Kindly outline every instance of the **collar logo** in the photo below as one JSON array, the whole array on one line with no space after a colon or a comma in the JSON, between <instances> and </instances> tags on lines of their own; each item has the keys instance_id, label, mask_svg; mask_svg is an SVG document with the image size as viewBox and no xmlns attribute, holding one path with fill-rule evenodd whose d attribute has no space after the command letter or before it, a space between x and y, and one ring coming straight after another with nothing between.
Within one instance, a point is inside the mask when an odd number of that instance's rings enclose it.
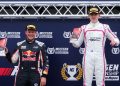
<instances>
[{"instance_id":1,"label":"collar logo","mask_svg":"<svg viewBox=\"0 0 120 86\"><path fill-rule=\"evenodd\" d=\"M26 49L26 46L21 46L21 49Z\"/></svg>"}]
</instances>

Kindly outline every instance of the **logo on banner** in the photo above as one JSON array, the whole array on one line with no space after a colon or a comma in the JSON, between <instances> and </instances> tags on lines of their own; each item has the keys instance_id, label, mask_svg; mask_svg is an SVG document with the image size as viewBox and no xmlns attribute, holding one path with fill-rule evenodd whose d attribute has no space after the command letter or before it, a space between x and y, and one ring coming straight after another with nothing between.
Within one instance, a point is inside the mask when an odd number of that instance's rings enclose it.
<instances>
[{"instance_id":1,"label":"logo on banner","mask_svg":"<svg viewBox=\"0 0 120 86\"><path fill-rule=\"evenodd\" d=\"M47 51L47 53L50 54L54 54L55 52L55 48L53 47L54 48L49 48L48 46Z\"/></svg>"},{"instance_id":2,"label":"logo on banner","mask_svg":"<svg viewBox=\"0 0 120 86\"><path fill-rule=\"evenodd\" d=\"M105 81L119 81L119 64L107 64L106 71ZM95 80L95 76L94 75L93 80Z\"/></svg>"},{"instance_id":3,"label":"logo on banner","mask_svg":"<svg viewBox=\"0 0 120 86\"><path fill-rule=\"evenodd\" d=\"M20 32L1 32L0 30L0 38L6 38L4 37L11 38L22 38L20 36Z\"/></svg>"},{"instance_id":4,"label":"logo on banner","mask_svg":"<svg viewBox=\"0 0 120 86\"><path fill-rule=\"evenodd\" d=\"M70 32L65 32L64 30L63 37L66 38L70 38L71 36L71 32L69 31Z\"/></svg>"},{"instance_id":5,"label":"logo on banner","mask_svg":"<svg viewBox=\"0 0 120 86\"><path fill-rule=\"evenodd\" d=\"M84 54L85 48L81 48L80 46L79 52L80 54Z\"/></svg>"},{"instance_id":6,"label":"logo on banner","mask_svg":"<svg viewBox=\"0 0 120 86\"><path fill-rule=\"evenodd\" d=\"M106 75L105 80L108 81L119 81L119 64L108 64L107 67L106 71Z\"/></svg>"},{"instance_id":7,"label":"logo on banner","mask_svg":"<svg viewBox=\"0 0 120 86\"><path fill-rule=\"evenodd\" d=\"M115 48L112 48L111 52L112 50L112 54L119 54L120 52L120 51L119 47Z\"/></svg>"},{"instance_id":8,"label":"logo on banner","mask_svg":"<svg viewBox=\"0 0 120 86\"><path fill-rule=\"evenodd\" d=\"M81 79L82 77L82 71L81 64L79 63L76 64L78 65L69 65L66 63L64 63L62 68L61 71L62 78L67 81L77 81Z\"/></svg>"},{"instance_id":9,"label":"logo on banner","mask_svg":"<svg viewBox=\"0 0 120 86\"><path fill-rule=\"evenodd\" d=\"M53 48L55 47L51 48L48 47L47 49L47 53L50 54L69 54L69 48Z\"/></svg>"},{"instance_id":10,"label":"logo on banner","mask_svg":"<svg viewBox=\"0 0 120 86\"><path fill-rule=\"evenodd\" d=\"M37 38L53 38L53 32L37 32L36 37Z\"/></svg>"},{"instance_id":11,"label":"logo on banner","mask_svg":"<svg viewBox=\"0 0 120 86\"><path fill-rule=\"evenodd\" d=\"M7 33L5 32L1 32L0 30L0 38L6 38L7 37Z\"/></svg>"},{"instance_id":12,"label":"logo on banner","mask_svg":"<svg viewBox=\"0 0 120 86\"><path fill-rule=\"evenodd\" d=\"M7 38L22 38L20 36L20 32L7 32Z\"/></svg>"}]
</instances>

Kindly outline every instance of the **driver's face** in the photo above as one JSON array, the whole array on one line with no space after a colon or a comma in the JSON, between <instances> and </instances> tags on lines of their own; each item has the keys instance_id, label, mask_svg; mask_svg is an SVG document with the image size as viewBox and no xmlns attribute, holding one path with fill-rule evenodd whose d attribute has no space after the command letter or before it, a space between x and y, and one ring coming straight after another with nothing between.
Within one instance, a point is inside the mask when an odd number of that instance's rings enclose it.
<instances>
[{"instance_id":1,"label":"driver's face","mask_svg":"<svg viewBox=\"0 0 120 86\"><path fill-rule=\"evenodd\" d=\"M26 36L28 40L34 40L36 35L36 31L32 30L29 30L25 31Z\"/></svg>"},{"instance_id":2,"label":"driver's face","mask_svg":"<svg viewBox=\"0 0 120 86\"><path fill-rule=\"evenodd\" d=\"M100 14L96 13L93 13L89 14L90 21L94 23L97 22L100 16Z\"/></svg>"}]
</instances>

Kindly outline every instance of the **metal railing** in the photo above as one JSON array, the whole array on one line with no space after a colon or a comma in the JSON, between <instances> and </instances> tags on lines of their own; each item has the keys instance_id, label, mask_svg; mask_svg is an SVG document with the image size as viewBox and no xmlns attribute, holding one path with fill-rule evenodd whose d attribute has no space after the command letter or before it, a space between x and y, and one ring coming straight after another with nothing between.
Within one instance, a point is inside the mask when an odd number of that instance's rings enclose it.
<instances>
[{"instance_id":1,"label":"metal railing","mask_svg":"<svg viewBox=\"0 0 120 86\"><path fill-rule=\"evenodd\" d=\"M22 1L18 2L14 1L7 2L5 1L1 1L0 4L0 18L68 18L72 19L73 17L73 19L78 18L76 19L82 18L86 18L88 13L88 9L92 6L94 6L98 7L101 13L101 17L104 18L120 18L120 1L101 1L103 2L99 1L68 1L70 2L62 1L46 1L42 2L38 1L34 2L30 1L25 1L27 2Z\"/></svg>"}]
</instances>

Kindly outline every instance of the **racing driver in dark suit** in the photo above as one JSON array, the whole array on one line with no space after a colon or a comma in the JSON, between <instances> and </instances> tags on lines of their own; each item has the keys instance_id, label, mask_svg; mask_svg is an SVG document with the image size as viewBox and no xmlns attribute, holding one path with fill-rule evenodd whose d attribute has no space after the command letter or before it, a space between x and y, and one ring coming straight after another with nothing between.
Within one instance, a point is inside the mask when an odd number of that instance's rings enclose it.
<instances>
[{"instance_id":1,"label":"racing driver in dark suit","mask_svg":"<svg viewBox=\"0 0 120 86\"><path fill-rule=\"evenodd\" d=\"M17 75L15 79L15 83L14 86L26 86L26 83L29 82L30 82L30 86L45 86L46 84L46 78L48 73L49 65L48 56L46 55L45 44L42 42L35 40L36 32L37 31L35 26L33 25L27 25L25 32L26 38L27 39L17 43L17 46L13 54L11 55L8 51L8 49L6 49L6 57L10 62L14 63L18 62L18 71Z\"/></svg>"}]
</instances>

